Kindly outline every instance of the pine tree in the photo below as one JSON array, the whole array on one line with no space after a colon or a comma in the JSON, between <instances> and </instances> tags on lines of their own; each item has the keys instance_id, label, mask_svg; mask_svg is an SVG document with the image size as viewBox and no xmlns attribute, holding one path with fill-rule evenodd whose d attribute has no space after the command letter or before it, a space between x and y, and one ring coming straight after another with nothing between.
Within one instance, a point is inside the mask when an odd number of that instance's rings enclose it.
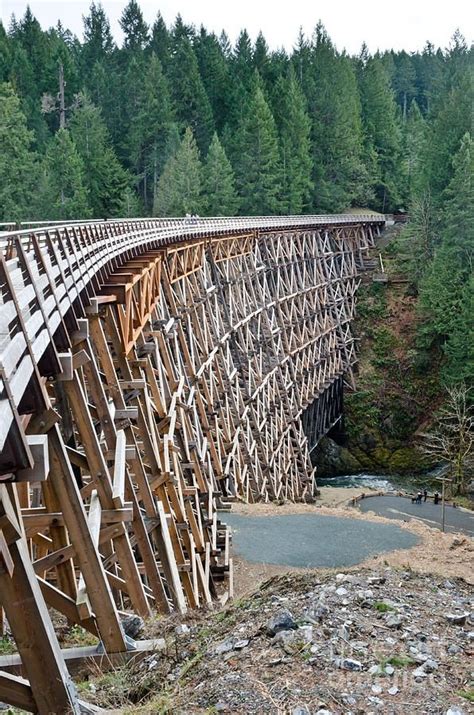
<instances>
[{"instance_id":1,"label":"pine tree","mask_svg":"<svg viewBox=\"0 0 474 715\"><path fill-rule=\"evenodd\" d=\"M470 135L466 134L462 139L460 148L453 160L453 177L443 195L443 209L441 213L439 243L432 262L421 286L420 302L426 312L427 322L424 330L443 345L449 359L444 371L445 376L452 381L462 380L474 374L474 366L472 362L472 348L469 344L469 337L473 335L472 318L472 309L474 301L474 287L472 266L474 262L474 146Z\"/></svg>"},{"instance_id":2,"label":"pine tree","mask_svg":"<svg viewBox=\"0 0 474 715\"><path fill-rule=\"evenodd\" d=\"M93 218L104 218L118 215L122 199L130 180L125 171L120 164L110 142L108 132L99 109L93 106L87 96L82 94L78 96L77 105L70 122L70 134L79 155L84 165L84 183L88 193Z\"/></svg>"},{"instance_id":3,"label":"pine tree","mask_svg":"<svg viewBox=\"0 0 474 715\"><path fill-rule=\"evenodd\" d=\"M148 33L149 29L143 18L143 14L137 0L129 0L122 13L119 23L124 35L124 49L129 52L134 53L142 51L145 47L148 41Z\"/></svg>"},{"instance_id":4,"label":"pine tree","mask_svg":"<svg viewBox=\"0 0 474 715\"><path fill-rule=\"evenodd\" d=\"M97 62L102 62L110 57L115 47L110 27L110 23L101 5L92 2L89 9L89 14L83 18L84 28L84 42L81 48L80 58L82 71L87 77Z\"/></svg>"},{"instance_id":5,"label":"pine tree","mask_svg":"<svg viewBox=\"0 0 474 715\"><path fill-rule=\"evenodd\" d=\"M33 182L36 171L36 158L31 149L33 138L33 133L27 129L26 119L21 110L20 101L10 84L3 82L0 86L0 221L17 221L31 219L31 204L33 192Z\"/></svg>"},{"instance_id":6,"label":"pine tree","mask_svg":"<svg viewBox=\"0 0 474 715\"><path fill-rule=\"evenodd\" d=\"M191 43L186 34L180 34L175 41L176 48L171 59L169 70L169 83L173 96L177 119L183 127L187 125L191 127L194 136L201 151L206 151L208 147L214 131L214 121L211 106L199 73L198 63Z\"/></svg>"},{"instance_id":7,"label":"pine tree","mask_svg":"<svg viewBox=\"0 0 474 715\"><path fill-rule=\"evenodd\" d=\"M265 99L261 88L257 86L246 108L245 114L237 130L235 141L235 145L237 149L234 166L238 191L241 201L241 212L245 215L272 214L278 213L280 209L279 197L281 190L279 152L277 130L273 116Z\"/></svg>"},{"instance_id":8,"label":"pine tree","mask_svg":"<svg viewBox=\"0 0 474 715\"><path fill-rule=\"evenodd\" d=\"M60 129L51 141L43 161L42 171L37 198L37 213L45 220L55 220L86 219L91 216L88 192L85 184L84 165L67 129Z\"/></svg>"},{"instance_id":9,"label":"pine tree","mask_svg":"<svg viewBox=\"0 0 474 715\"><path fill-rule=\"evenodd\" d=\"M316 28L313 46L310 59L311 73L307 80L307 92L312 130L314 199L313 208L322 213L340 211L367 194L367 178L363 162L363 141L360 103L355 76L352 64L346 56L338 56L323 26L319 23Z\"/></svg>"},{"instance_id":10,"label":"pine tree","mask_svg":"<svg viewBox=\"0 0 474 715\"><path fill-rule=\"evenodd\" d=\"M206 215L213 216L233 216L237 213L238 202L233 171L230 163L216 133L215 133L211 142L203 169L203 210Z\"/></svg>"},{"instance_id":11,"label":"pine tree","mask_svg":"<svg viewBox=\"0 0 474 715\"><path fill-rule=\"evenodd\" d=\"M187 214L195 214L201 212L201 165L198 148L191 129L188 127L174 156L168 159L158 184L153 210L154 216L183 216Z\"/></svg>"},{"instance_id":12,"label":"pine tree","mask_svg":"<svg viewBox=\"0 0 474 715\"><path fill-rule=\"evenodd\" d=\"M394 96L389 84L389 80L380 57L376 56L367 60L362 69L360 85L363 121L367 139L371 150L375 152L377 173L375 190L376 194L375 208L385 212L392 210L397 207L401 199L400 190L402 179L400 175L400 143L401 139L400 130L397 120L397 112Z\"/></svg>"},{"instance_id":13,"label":"pine tree","mask_svg":"<svg viewBox=\"0 0 474 715\"><path fill-rule=\"evenodd\" d=\"M401 52L397 59L396 67L393 79L393 83L394 89L397 94L399 102L402 108L402 115L404 120L406 120L409 106L415 94L415 70L410 56L405 52Z\"/></svg>"},{"instance_id":14,"label":"pine tree","mask_svg":"<svg viewBox=\"0 0 474 715\"><path fill-rule=\"evenodd\" d=\"M168 158L167 149L169 137L174 119L169 91L167 82L163 74L160 62L156 55L152 53L147 65L145 73L139 86L138 104L135 119L131 124L128 142L129 146L129 153L131 164L142 189L141 193L144 204L151 207L155 196L158 179Z\"/></svg>"},{"instance_id":15,"label":"pine tree","mask_svg":"<svg viewBox=\"0 0 474 715\"><path fill-rule=\"evenodd\" d=\"M306 101L296 79L292 66L286 78L281 77L276 84L276 95L280 99L275 105L275 118L279 131L281 163L281 212L291 214L300 214L308 206L312 199L311 194L313 188L311 178L311 155L310 134L311 124L306 109Z\"/></svg>"},{"instance_id":16,"label":"pine tree","mask_svg":"<svg viewBox=\"0 0 474 715\"><path fill-rule=\"evenodd\" d=\"M167 69L170 58L170 44L171 42L170 35L165 22L160 12L159 12L156 19L151 28L151 38L148 48L159 60L163 69Z\"/></svg>"},{"instance_id":17,"label":"pine tree","mask_svg":"<svg viewBox=\"0 0 474 715\"><path fill-rule=\"evenodd\" d=\"M230 80L228 62L218 38L213 33L209 33L202 27L199 34L194 40L194 50L198 61L199 71L208 97L210 102L217 129L221 131L228 120L228 114L230 106L229 87Z\"/></svg>"},{"instance_id":18,"label":"pine tree","mask_svg":"<svg viewBox=\"0 0 474 715\"><path fill-rule=\"evenodd\" d=\"M472 72L464 71L457 74L452 82L437 97L433 111L433 116L428 129L427 135L426 150L423 155L423 174L422 183L432 194L434 205L438 206L442 200L443 192L451 180L453 173L452 158L458 149L460 141L465 133L470 131L472 126L472 109L474 102L474 84L472 80Z\"/></svg>"}]
</instances>

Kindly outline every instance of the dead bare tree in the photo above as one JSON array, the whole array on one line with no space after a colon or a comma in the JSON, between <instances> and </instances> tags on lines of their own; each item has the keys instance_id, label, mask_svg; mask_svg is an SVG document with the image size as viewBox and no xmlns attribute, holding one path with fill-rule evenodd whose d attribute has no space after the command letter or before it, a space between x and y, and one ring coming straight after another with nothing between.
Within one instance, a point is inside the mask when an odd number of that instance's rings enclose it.
<instances>
[{"instance_id":1,"label":"dead bare tree","mask_svg":"<svg viewBox=\"0 0 474 715\"><path fill-rule=\"evenodd\" d=\"M474 471L474 415L472 403L472 389L462 385L447 388L447 399L437 415L431 432L419 435L422 450L436 460L447 464L452 482L452 488L453 496L466 493L469 480Z\"/></svg>"}]
</instances>

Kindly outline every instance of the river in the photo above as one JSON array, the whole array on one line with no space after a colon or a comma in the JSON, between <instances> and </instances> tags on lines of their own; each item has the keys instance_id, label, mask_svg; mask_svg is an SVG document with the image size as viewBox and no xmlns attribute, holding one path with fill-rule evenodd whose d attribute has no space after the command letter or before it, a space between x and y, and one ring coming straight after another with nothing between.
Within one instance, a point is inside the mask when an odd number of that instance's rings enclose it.
<instances>
[{"instance_id":1,"label":"river","mask_svg":"<svg viewBox=\"0 0 474 715\"><path fill-rule=\"evenodd\" d=\"M365 487L387 492L400 490L410 492L430 487L433 482L433 473L424 476L396 475L382 475L364 473L360 474L349 475L326 478L317 478L317 485L320 487L326 486L337 487L356 487L361 488Z\"/></svg>"}]
</instances>

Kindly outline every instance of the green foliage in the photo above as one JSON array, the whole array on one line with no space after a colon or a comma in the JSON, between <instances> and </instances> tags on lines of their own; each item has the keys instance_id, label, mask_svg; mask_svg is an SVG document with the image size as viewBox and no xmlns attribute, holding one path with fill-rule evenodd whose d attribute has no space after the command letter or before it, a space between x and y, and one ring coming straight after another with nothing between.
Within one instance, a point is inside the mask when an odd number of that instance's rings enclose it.
<instances>
[{"instance_id":1,"label":"green foliage","mask_svg":"<svg viewBox=\"0 0 474 715\"><path fill-rule=\"evenodd\" d=\"M33 183L36 170L36 158L31 149L34 134L28 130L25 117L20 107L20 100L9 83L2 83L0 87L0 221L18 221L30 216L30 210L33 193Z\"/></svg>"},{"instance_id":2,"label":"green foliage","mask_svg":"<svg viewBox=\"0 0 474 715\"><path fill-rule=\"evenodd\" d=\"M374 609L381 613L383 613L396 610L394 607L382 601L375 601L373 605Z\"/></svg>"},{"instance_id":3,"label":"green foliage","mask_svg":"<svg viewBox=\"0 0 474 715\"><path fill-rule=\"evenodd\" d=\"M78 217L87 218L91 216L88 191L86 185L84 165L68 130L60 129L51 141L43 161L37 199L37 213L42 219L59 220L63 219L68 220Z\"/></svg>"},{"instance_id":4,"label":"green foliage","mask_svg":"<svg viewBox=\"0 0 474 715\"><path fill-rule=\"evenodd\" d=\"M188 127L175 154L168 159L158 185L153 208L154 216L184 216L188 214L195 214L201 212L201 165L198 148L191 129Z\"/></svg>"},{"instance_id":5,"label":"green foliage","mask_svg":"<svg viewBox=\"0 0 474 715\"><path fill-rule=\"evenodd\" d=\"M130 181L127 174L120 164L111 145L107 129L101 116L101 112L90 101L86 95L80 95L70 123L70 133L78 154L84 164L84 176L83 180L89 199L93 218L104 218L118 216L123 196Z\"/></svg>"},{"instance_id":6,"label":"green foliage","mask_svg":"<svg viewBox=\"0 0 474 715\"><path fill-rule=\"evenodd\" d=\"M171 57L168 75L170 85L173 96L177 118L183 127L188 125L192 130L200 150L205 153L209 145L215 128L211 106L199 72L198 63L191 42L185 34L175 42L175 49Z\"/></svg>"},{"instance_id":7,"label":"green foliage","mask_svg":"<svg viewBox=\"0 0 474 715\"><path fill-rule=\"evenodd\" d=\"M205 163L203 167L203 212L210 216L234 216L238 206L238 198L236 192L233 170L231 165L216 133L215 133L211 142Z\"/></svg>"},{"instance_id":8,"label":"green foliage","mask_svg":"<svg viewBox=\"0 0 474 715\"><path fill-rule=\"evenodd\" d=\"M368 152L373 152L373 163L371 168L375 171L373 178L375 184L376 200L375 206L380 210L385 212L397 208L400 200L399 184L400 180L400 129L397 119L396 104L387 73L380 57L361 58L362 67L359 71L359 82L362 106L362 116Z\"/></svg>"},{"instance_id":9,"label":"green foliage","mask_svg":"<svg viewBox=\"0 0 474 715\"><path fill-rule=\"evenodd\" d=\"M245 215L271 214L278 213L280 209L280 168L278 139L275 121L261 88L257 85L247 105L245 114L237 130L235 145L237 152L235 160L236 181L241 202L241 212Z\"/></svg>"},{"instance_id":10,"label":"green foliage","mask_svg":"<svg viewBox=\"0 0 474 715\"><path fill-rule=\"evenodd\" d=\"M167 82L162 70L161 64L157 56L152 53L141 81L138 86L137 111L134 121L130 125L128 141L128 151L131 163L137 179L141 186L141 195L146 206L152 206L154 201L159 177L169 156L169 142L173 127L174 116Z\"/></svg>"},{"instance_id":11,"label":"green foliage","mask_svg":"<svg viewBox=\"0 0 474 715\"><path fill-rule=\"evenodd\" d=\"M311 153L310 135L311 125L306 108L306 101L297 81L292 67L286 77L280 77L276 83L275 119L279 130L281 165L281 211L290 215L302 213L306 207L311 204L313 186L311 179Z\"/></svg>"},{"instance_id":12,"label":"green foliage","mask_svg":"<svg viewBox=\"0 0 474 715\"><path fill-rule=\"evenodd\" d=\"M452 160L454 175L442 195L443 206L439 221L439 241L429 268L420 286L420 303L425 312L425 333L431 335L433 340L442 344L448 359L444 369L445 378L450 382L472 381L474 377L473 334L472 310L474 301L473 263L474 257L474 158L473 141L467 133L462 140L459 150Z\"/></svg>"}]
</instances>

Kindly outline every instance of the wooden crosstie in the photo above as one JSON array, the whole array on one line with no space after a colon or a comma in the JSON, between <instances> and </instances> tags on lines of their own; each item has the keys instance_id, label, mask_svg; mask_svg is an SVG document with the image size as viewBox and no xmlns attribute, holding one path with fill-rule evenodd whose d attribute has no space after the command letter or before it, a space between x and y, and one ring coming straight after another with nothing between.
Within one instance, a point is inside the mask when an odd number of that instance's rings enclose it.
<instances>
[{"instance_id":1,"label":"wooden crosstie","mask_svg":"<svg viewBox=\"0 0 474 715\"><path fill-rule=\"evenodd\" d=\"M309 452L340 417L343 381L351 384L356 355L351 329L360 271L385 218L381 214L193 220L153 219L43 225L0 235L0 602L19 655L4 659L0 679L0 700L37 713L82 712L67 666L69 655L60 649L51 623L52 610L95 635L110 658L140 649L123 631L123 614L177 613L232 597L231 537L221 514L233 500L311 500L316 486Z\"/></svg>"}]
</instances>

